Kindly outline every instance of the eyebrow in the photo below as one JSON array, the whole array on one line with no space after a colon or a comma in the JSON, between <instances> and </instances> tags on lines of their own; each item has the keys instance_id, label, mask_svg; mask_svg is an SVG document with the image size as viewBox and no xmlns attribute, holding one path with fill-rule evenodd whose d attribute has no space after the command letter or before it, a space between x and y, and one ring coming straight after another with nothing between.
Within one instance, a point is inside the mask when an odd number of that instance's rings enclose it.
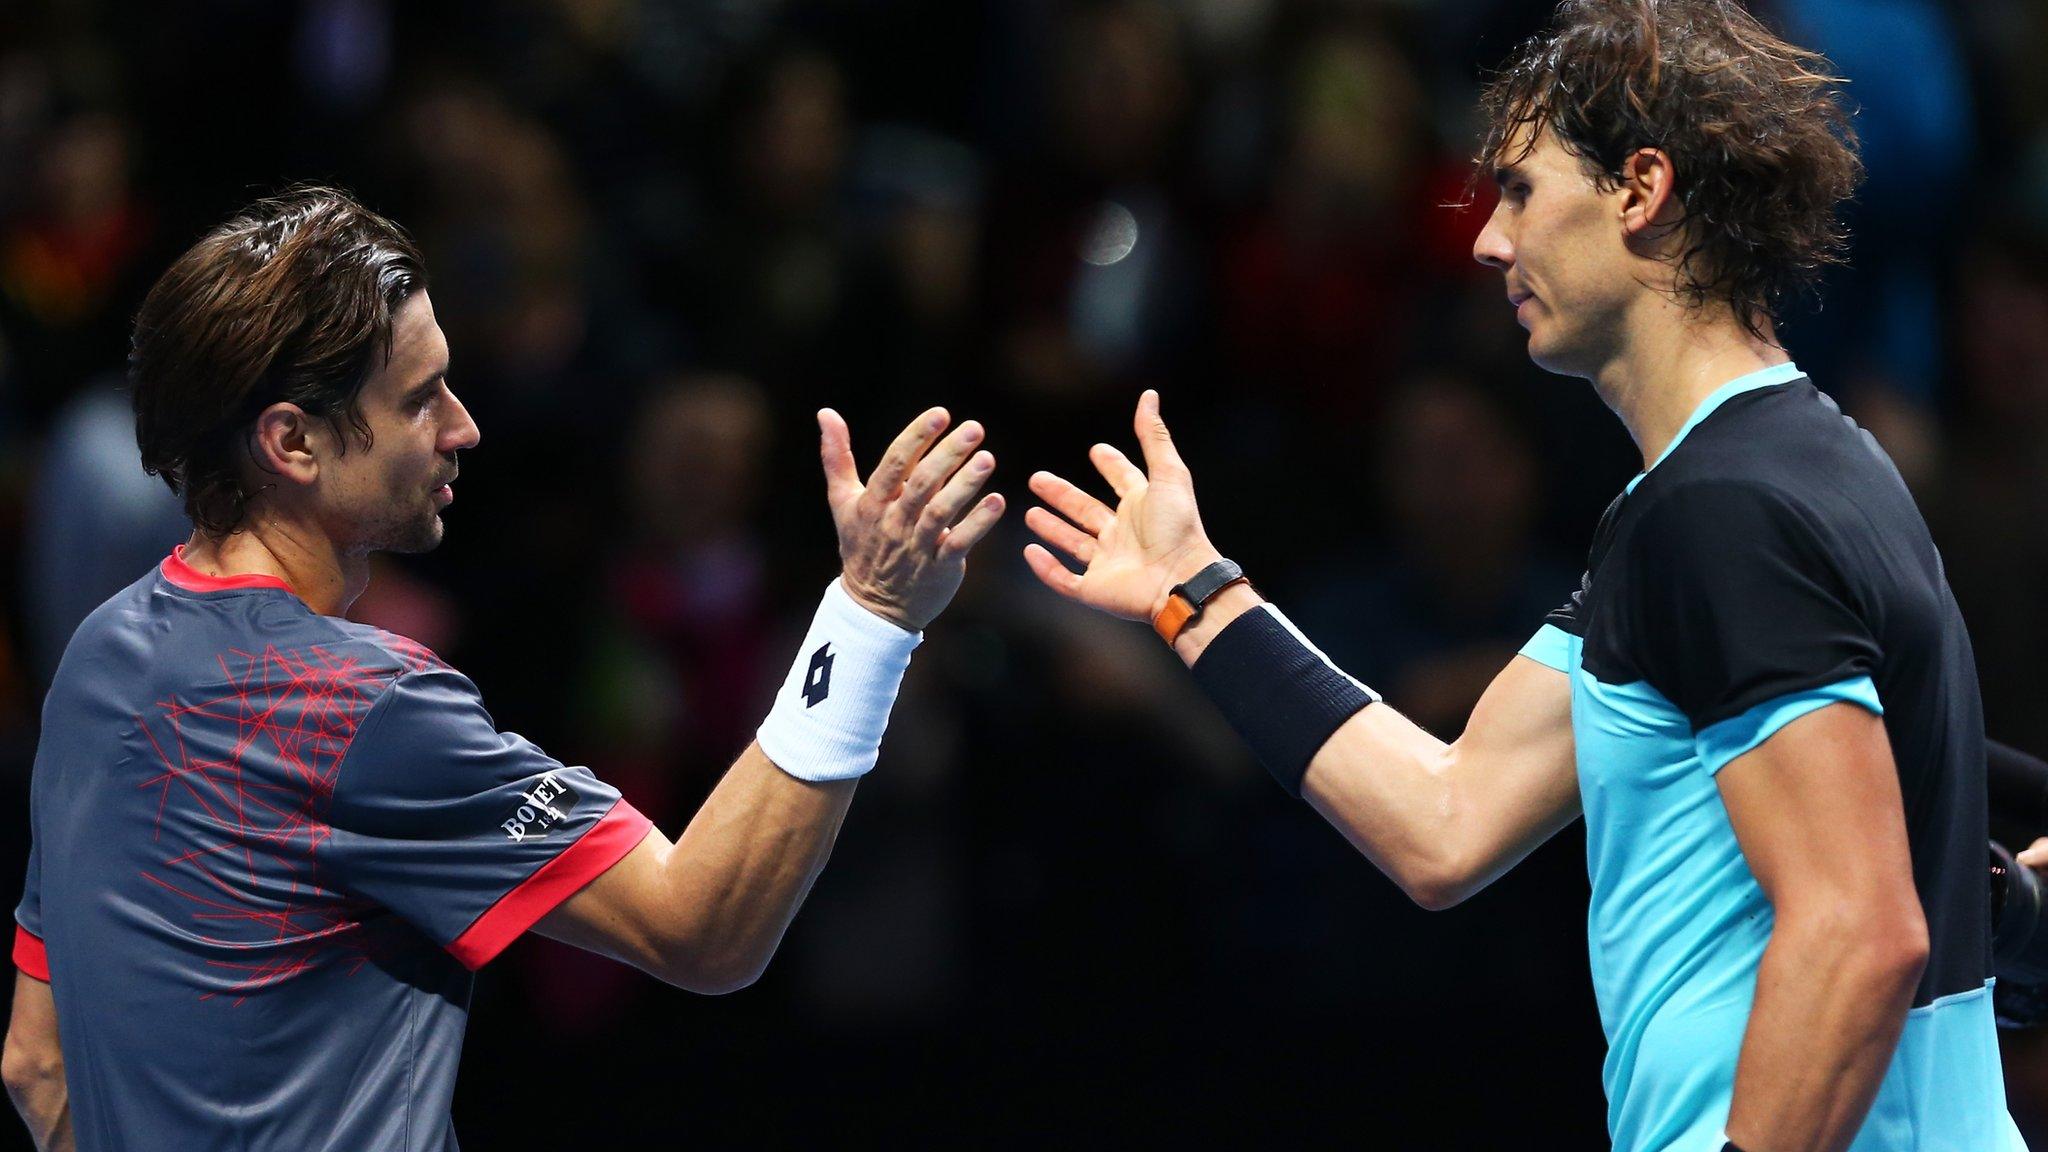
<instances>
[{"instance_id":1,"label":"eyebrow","mask_svg":"<svg viewBox=\"0 0 2048 1152\"><path fill-rule=\"evenodd\" d=\"M448 367L444 366L427 376L407 391L404 395L409 398L430 390L444 380L447 372Z\"/></svg>"},{"instance_id":2,"label":"eyebrow","mask_svg":"<svg viewBox=\"0 0 2048 1152\"><path fill-rule=\"evenodd\" d=\"M1510 181L1522 175L1520 168L1514 164L1494 167L1493 177L1497 187L1505 188Z\"/></svg>"}]
</instances>

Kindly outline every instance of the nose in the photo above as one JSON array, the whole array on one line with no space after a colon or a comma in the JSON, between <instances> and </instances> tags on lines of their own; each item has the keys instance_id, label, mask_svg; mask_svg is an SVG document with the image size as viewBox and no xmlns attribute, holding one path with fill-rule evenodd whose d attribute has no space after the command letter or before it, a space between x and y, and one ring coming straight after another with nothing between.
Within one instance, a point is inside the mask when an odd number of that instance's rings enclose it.
<instances>
[{"instance_id":1,"label":"nose","mask_svg":"<svg viewBox=\"0 0 2048 1152\"><path fill-rule=\"evenodd\" d=\"M454 392L450 390L448 395L451 418L443 427L439 447L443 453L475 448L480 441L480 431L476 422Z\"/></svg>"},{"instance_id":2,"label":"nose","mask_svg":"<svg viewBox=\"0 0 2048 1152\"><path fill-rule=\"evenodd\" d=\"M1503 204L1497 203L1493 212L1475 240L1473 248L1473 258L1484 266L1504 271L1511 267L1514 261L1514 247L1503 222Z\"/></svg>"}]
</instances>

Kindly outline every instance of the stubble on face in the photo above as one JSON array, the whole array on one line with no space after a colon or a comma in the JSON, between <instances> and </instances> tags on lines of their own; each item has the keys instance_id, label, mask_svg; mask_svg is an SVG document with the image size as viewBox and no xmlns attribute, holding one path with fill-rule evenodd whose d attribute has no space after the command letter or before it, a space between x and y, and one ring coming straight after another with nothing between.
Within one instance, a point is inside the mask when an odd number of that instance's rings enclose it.
<instances>
[{"instance_id":1,"label":"stubble on face","mask_svg":"<svg viewBox=\"0 0 2048 1152\"><path fill-rule=\"evenodd\" d=\"M452 481L457 468L452 454L435 450L440 428L435 414L416 415L406 399L424 381L445 370L448 348L423 292L404 303L393 316L392 351L389 361L364 387L359 398L372 434L368 445L344 431L352 439L349 454L362 453L347 469L349 489L342 501L354 552L424 553L438 547L445 533L436 492L442 484Z\"/></svg>"},{"instance_id":2,"label":"stubble on face","mask_svg":"<svg viewBox=\"0 0 2048 1152\"><path fill-rule=\"evenodd\" d=\"M394 493L392 503L387 506L389 513L367 525L364 534L367 550L411 554L425 553L439 546L445 534L445 526L429 492L407 501L401 493Z\"/></svg>"},{"instance_id":3,"label":"stubble on face","mask_svg":"<svg viewBox=\"0 0 2048 1152\"><path fill-rule=\"evenodd\" d=\"M1545 129L1516 165L1527 175L1530 190L1517 225L1516 266L1510 280L1534 295L1527 308L1528 354L1539 367L1561 375L1587 377L1594 372L1622 327L1631 285L1618 216L1582 161Z\"/></svg>"}]
</instances>

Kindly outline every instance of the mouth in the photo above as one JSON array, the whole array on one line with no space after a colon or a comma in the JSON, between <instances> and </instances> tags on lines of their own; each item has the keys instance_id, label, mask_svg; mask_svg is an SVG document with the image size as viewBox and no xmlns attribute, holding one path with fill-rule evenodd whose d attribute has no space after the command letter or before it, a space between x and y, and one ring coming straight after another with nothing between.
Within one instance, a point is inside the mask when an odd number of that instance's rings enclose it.
<instances>
[{"instance_id":1,"label":"mouth","mask_svg":"<svg viewBox=\"0 0 2048 1152\"><path fill-rule=\"evenodd\" d=\"M453 497L452 487L455 477L451 476L447 481L434 488L432 493L437 502L443 506L452 503Z\"/></svg>"},{"instance_id":2,"label":"mouth","mask_svg":"<svg viewBox=\"0 0 2048 1152\"><path fill-rule=\"evenodd\" d=\"M1509 291L1508 296L1508 302L1515 309L1518 321L1526 325L1525 306L1533 297L1533 293Z\"/></svg>"}]
</instances>

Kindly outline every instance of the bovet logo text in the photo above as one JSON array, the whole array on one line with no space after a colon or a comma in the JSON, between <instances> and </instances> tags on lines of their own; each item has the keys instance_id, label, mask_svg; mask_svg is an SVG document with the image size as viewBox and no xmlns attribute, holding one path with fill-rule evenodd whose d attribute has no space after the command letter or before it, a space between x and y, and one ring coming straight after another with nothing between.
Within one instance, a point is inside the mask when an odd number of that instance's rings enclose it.
<instances>
[{"instance_id":1,"label":"bovet logo text","mask_svg":"<svg viewBox=\"0 0 2048 1152\"><path fill-rule=\"evenodd\" d=\"M544 774L520 795L522 802L511 819L506 820L501 826L511 840L517 842L544 836L553 826L566 818L576 805L579 797L553 771Z\"/></svg>"}]
</instances>

